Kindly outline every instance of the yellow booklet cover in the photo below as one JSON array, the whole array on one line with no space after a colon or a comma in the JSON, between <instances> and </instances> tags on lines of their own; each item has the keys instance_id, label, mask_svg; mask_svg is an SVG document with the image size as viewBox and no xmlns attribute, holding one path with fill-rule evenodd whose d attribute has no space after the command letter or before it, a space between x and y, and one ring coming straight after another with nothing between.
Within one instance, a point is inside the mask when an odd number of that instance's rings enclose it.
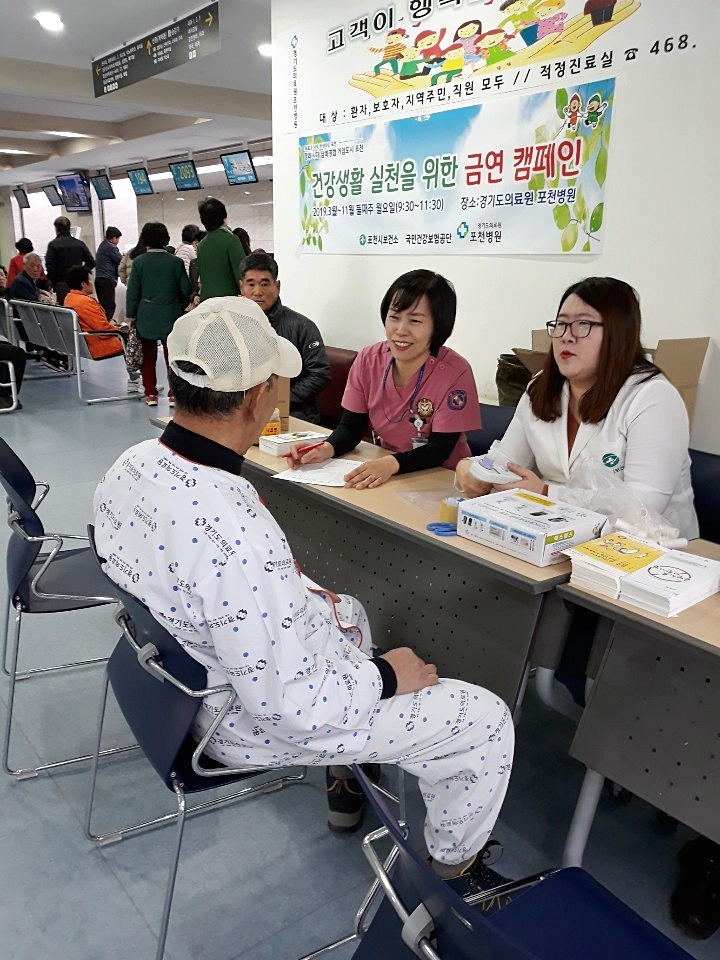
<instances>
[{"instance_id":1,"label":"yellow booklet cover","mask_svg":"<svg viewBox=\"0 0 720 960\"><path fill-rule=\"evenodd\" d=\"M617 532L573 547L568 553L572 555L580 555L624 573L629 573L642 569L664 555L666 551L662 548L640 540L634 539L623 533Z\"/></svg>"}]
</instances>

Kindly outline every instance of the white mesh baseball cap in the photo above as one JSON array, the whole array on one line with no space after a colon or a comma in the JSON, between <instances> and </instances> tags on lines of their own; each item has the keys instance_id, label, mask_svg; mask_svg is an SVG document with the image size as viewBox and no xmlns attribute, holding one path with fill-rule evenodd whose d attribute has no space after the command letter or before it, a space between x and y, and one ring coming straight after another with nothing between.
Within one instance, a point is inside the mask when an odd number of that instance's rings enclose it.
<instances>
[{"instance_id":1,"label":"white mesh baseball cap","mask_svg":"<svg viewBox=\"0 0 720 960\"><path fill-rule=\"evenodd\" d=\"M259 305L244 297L227 296L207 299L194 309L178 319L167 339L170 366L177 376L196 386L220 392L233 392L244 391L267 380L273 374L285 377L294 377L300 374L302 363L301 356L293 344L276 334ZM178 361L187 361L202 368L206 374L189 373L179 368Z\"/></svg>"}]
</instances>

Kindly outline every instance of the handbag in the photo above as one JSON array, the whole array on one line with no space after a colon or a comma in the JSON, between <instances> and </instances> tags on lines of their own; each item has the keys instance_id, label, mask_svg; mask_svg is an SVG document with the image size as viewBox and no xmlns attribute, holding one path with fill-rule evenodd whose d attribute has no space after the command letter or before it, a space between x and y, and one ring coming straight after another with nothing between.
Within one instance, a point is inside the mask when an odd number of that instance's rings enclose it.
<instances>
[{"instance_id":1,"label":"handbag","mask_svg":"<svg viewBox=\"0 0 720 960\"><path fill-rule=\"evenodd\" d=\"M143 359L143 351L142 344L135 325L132 325L129 330L126 341L125 351L126 365L129 371L138 371L142 365Z\"/></svg>"}]
</instances>

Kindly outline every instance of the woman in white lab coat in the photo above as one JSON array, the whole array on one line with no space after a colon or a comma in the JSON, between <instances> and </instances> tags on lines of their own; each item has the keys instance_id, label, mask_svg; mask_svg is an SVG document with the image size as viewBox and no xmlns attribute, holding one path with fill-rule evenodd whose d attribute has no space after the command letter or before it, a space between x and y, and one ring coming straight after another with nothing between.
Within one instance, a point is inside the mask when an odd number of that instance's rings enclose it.
<instances>
[{"instance_id":1,"label":"woman in white lab coat","mask_svg":"<svg viewBox=\"0 0 720 960\"><path fill-rule=\"evenodd\" d=\"M466 496L481 496L492 491L519 487L562 500L562 490L580 464L590 462L621 477L645 505L659 513L687 539L698 535L690 476L688 417L682 398L657 367L646 359L640 340L641 315L637 294L626 282L609 277L590 277L570 286L562 296L556 319L546 324L553 341L542 371L531 381L499 446L511 462L510 467L522 480L494 488L471 477L469 459L461 461L456 468L457 481Z\"/></svg>"}]
</instances>

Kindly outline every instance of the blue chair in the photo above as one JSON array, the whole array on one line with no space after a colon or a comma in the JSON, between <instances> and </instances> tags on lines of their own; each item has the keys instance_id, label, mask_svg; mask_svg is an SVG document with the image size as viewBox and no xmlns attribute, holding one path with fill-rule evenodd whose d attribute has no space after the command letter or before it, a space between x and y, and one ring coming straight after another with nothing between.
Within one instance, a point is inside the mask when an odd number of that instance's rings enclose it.
<instances>
[{"instance_id":1,"label":"blue chair","mask_svg":"<svg viewBox=\"0 0 720 960\"><path fill-rule=\"evenodd\" d=\"M121 604L115 617L123 633L107 663L99 714L96 747L92 765L85 826L86 836L100 845L106 845L171 821L176 821L176 836L166 889L155 960L163 958L186 814L227 804L241 797L272 791L305 778L304 768L292 774L273 768L234 769L224 766L203 755L203 751L235 699L235 691L230 683L208 687L206 669L190 656L153 616L142 602L113 583L101 570L101 560L94 554L99 571ZM163 782L176 797L177 811L100 836L92 832L93 805L108 685L112 687L115 698L141 749ZM212 724L198 744L190 734L204 698L219 695L225 698ZM187 808L186 795L245 781L251 784L230 795L212 798ZM95 549L93 528L89 527L91 546Z\"/></svg>"},{"instance_id":2,"label":"blue chair","mask_svg":"<svg viewBox=\"0 0 720 960\"><path fill-rule=\"evenodd\" d=\"M720 544L720 456L690 449L689 453L691 458L691 477L694 494L695 508L698 516L700 536L704 539Z\"/></svg>"},{"instance_id":3,"label":"blue chair","mask_svg":"<svg viewBox=\"0 0 720 960\"><path fill-rule=\"evenodd\" d=\"M417 957L439 960L617 960L689 960L689 955L645 921L580 868L567 868L511 882L463 900L447 883L443 882L408 844L405 832L365 774L357 767L353 769L383 826L366 837L362 847L385 897L365 933L361 932L366 915L358 916L355 935L343 940L360 939L352 960L369 960L381 957L391 960L412 960ZM383 864L373 845L389 836L394 848ZM314 958L339 945L340 941L310 955ZM509 895L510 903L497 908Z\"/></svg>"},{"instance_id":4,"label":"blue chair","mask_svg":"<svg viewBox=\"0 0 720 960\"><path fill-rule=\"evenodd\" d=\"M12 531L7 550L7 592L1 666L10 679L3 747L3 766L6 772L22 779L34 776L40 772L91 759L90 754L25 768L10 768L9 758L16 685L18 681L33 678L41 674L101 662L105 658L92 658L19 672L17 668L20 643L22 619L27 614L44 614L77 610L115 602L115 597L108 594L104 578L99 574L91 550L86 546L76 549L62 550L67 539L87 542L87 537L69 534L46 533L36 510L49 491L49 484L36 481L26 466L4 440L0 438L0 483L7 493L8 509L8 523ZM12 640L9 644L11 606L14 612L14 628Z\"/></svg>"},{"instance_id":5,"label":"blue chair","mask_svg":"<svg viewBox=\"0 0 720 960\"><path fill-rule=\"evenodd\" d=\"M517 409L511 406L501 406L479 403L482 427L478 430L468 431L467 437L471 452L475 456L486 453L493 442L502 438Z\"/></svg>"}]
</instances>

